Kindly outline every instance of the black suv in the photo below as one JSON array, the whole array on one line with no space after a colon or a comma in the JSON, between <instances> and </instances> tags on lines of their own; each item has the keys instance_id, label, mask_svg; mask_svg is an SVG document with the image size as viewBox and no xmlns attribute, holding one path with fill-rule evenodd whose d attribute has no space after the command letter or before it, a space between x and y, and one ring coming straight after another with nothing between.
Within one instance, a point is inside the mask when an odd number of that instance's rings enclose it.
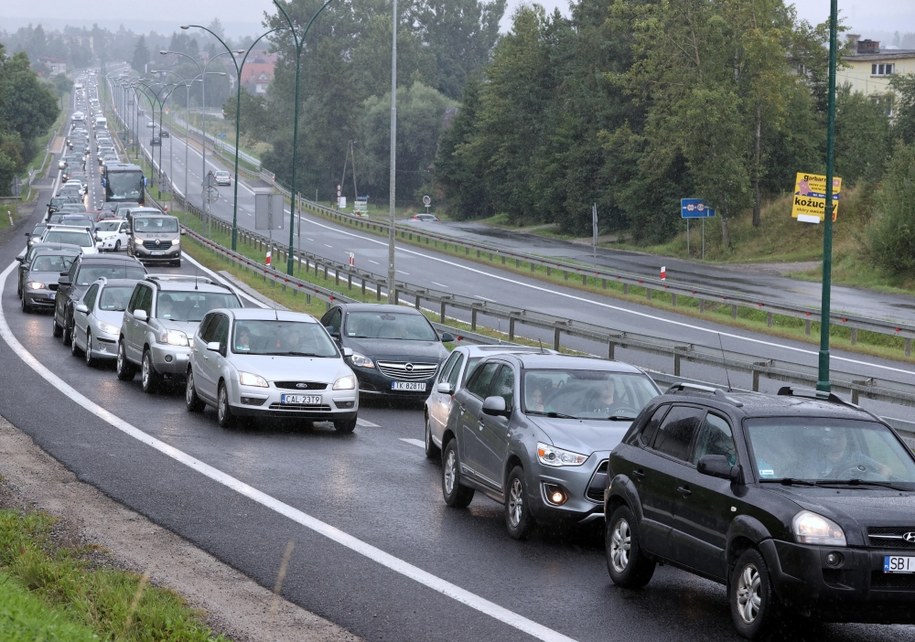
<instances>
[{"instance_id":1,"label":"black suv","mask_svg":"<svg viewBox=\"0 0 915 642\"><path fill-rule=\"evenodd\" d=\"M785 387L776 395L729 391L679 384L648 404L609 458L609 483L605 496L607 568L615 585L636 589L649 583L657 563L666 563L726 585L732 620L739 633L752 640L765 634L780 617L796 615L837 622L915 623L915 456L890 426L874 415L831 394L802 394Z\"/></svg>"},{"instance_id":2,"label":"black suv","mask_svg":"<svg viewBox=\"0 0 915 642\"><path fill-rule=\"evenodd\" d=\"M141 279L146 276L146 269L137 259L128 256L108 254L80 254L72 263L68 271L60 275L55 297L52 332L54 337L62 337L63 343L69 347L72 339L74 305L82 296L88 287L100 277L112 278Z\"/></svg>"}]
</instances>

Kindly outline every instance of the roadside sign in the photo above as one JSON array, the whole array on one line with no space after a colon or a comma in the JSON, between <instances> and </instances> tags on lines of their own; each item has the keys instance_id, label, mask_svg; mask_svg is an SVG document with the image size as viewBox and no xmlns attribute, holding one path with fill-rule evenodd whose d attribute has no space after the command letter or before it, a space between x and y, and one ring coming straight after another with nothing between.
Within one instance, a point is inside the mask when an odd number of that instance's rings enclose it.
<instances>
[{"instance_id":1,"label":"roadside sign","mask_svg":"<svg viewBox=\"0 0 915 642\"><path fill-rule=\"evenodd\" d=\"M704 199L696 198L681 198L681 218L687 219L694 218L709 218L715 216L715 210L706 205Z\"/></svg>"},{"instance_id":2,"label":"roadside sign","mask_svg":"<svg viewBox=\"0 0 915 642\"><path fill-rule=\"evenodd\" d=\"M819 223L825 219L826 179L825 175L820 175L798 172L796 178L791 215L801 222ZM841 188L841 178L833 176L832 197L832 220L836 222Z\"/></svg>"}]
</instances>

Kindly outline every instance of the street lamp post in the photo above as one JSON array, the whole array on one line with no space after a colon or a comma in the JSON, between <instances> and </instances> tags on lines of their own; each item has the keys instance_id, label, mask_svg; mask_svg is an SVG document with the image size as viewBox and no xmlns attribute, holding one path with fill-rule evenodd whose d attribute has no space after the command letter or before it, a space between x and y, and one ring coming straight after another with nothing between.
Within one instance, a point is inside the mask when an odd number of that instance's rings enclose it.
<instances>
[{"instance_id":1,"label":"street lamp post","mask_svg":"<svg viewBox=\"0 0 915 642\"><path fill-rule=\"evenodd\" d=\"M235 118L236 122L235 141L233 210L231 241L231 248L234 252L237 248L237 223L239 155L240 137L240 111L241 89L241 72L247 57L261 39L277 30L277 28L271 29L257 37L249 47L247 51L232 51L224 41L215 33L205 26L194 24L180 26L182 29L199 28L211 34L225 49L228 54L244 54L240 64L233 55L232 57L236 71L236 109Z\"/></svg>"},{"instance_id":2,"label":"street lamp post","mask_svg":"<svg viewBox=\"0 0 915 642\"><path fill-rule=\"evenodd\" d=\"M273 0L274 4L282 14L289 26L295 46L296 54L295 89L293 136L293 156L292 163L289 249L287 259L287 274L292 275L294 262L294 232L295 226L297 194L296 185L297 146L300 78L301 54L307 33L313 23L318 16L333 0L326 0L322 5L312 16L306 25L300 37L296 32L295 27L287 12L277 0Z\"/></svg>"}]
</instances>

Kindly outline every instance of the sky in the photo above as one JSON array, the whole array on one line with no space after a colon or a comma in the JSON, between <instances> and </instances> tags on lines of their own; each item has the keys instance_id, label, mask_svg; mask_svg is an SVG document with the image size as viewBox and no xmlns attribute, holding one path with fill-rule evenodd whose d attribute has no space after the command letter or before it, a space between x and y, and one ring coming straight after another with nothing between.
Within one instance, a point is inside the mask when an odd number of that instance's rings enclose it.
<instances>
[{"instance_id":1,"label":"sky","mask_svg":"<svg viewBox=\"0 0 915 642\"><path fill-rule=\"evenodd\" d=\"M136 32L147 32L153 29L161 33L170 33L182 23L190 22L209 24L217 13L229 36L254 35L260 34L263 12L275 12L272 0L231 0L219 3L208 0L152 0L148 2L126 2L122 0L1 0L0 5L0 31L13 31L27 24L42 24L58 30L65 25L91 25L94 21L106 28L115 29L121 24ZM880 33L915 33L915 2L911 0L838 0L839 12L854 33L873 38ZM831 0L794 0L799 18L818 24L828 18ZM533 0L508 0L506 16L502 24L503 31L510 28L512 12L522 4L531 4ZM555 8L568 15L569 0L539 0L539 4L550 12Z\"/></svg>"}]
</instances>

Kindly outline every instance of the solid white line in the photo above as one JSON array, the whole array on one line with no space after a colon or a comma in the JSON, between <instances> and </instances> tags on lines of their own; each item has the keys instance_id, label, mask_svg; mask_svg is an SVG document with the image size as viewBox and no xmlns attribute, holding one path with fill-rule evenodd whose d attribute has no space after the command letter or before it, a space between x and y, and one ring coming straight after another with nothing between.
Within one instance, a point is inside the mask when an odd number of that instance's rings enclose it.
<instances>
[{"instance_id":1,"label":"solid white line","mask_svg":"<svg viewBox=\"0 0 915 642\"><path fill-rule=\"evenodd\" d=\"M426 448L424 442L421 440L409 438L401 438L400 441L422 448Z\"/></svg>"},{"instance_id":2,"label":"solid white line","mask_svg":"<svg viewBox=\"0 0 915 642\"><path fill-rule=\"evenodd\" d=\"M4 311L0 307L0 335L17 355L39 375L73 401L127 435L169 457L175 461L307 528L393 571L538 639L558 642L572 639L429 573L316 518L294 508L144 432L88 399L44 366L18 342L7 324ZM5 284L7 277L18 264L14 262L0 274L0 284Z\"/></svg>"},{"instance_id":3,"label":"solid white line","mask_svg":"<svg viewBox=\"0 0 915 642\"><path fill-rule=\"evenodd\" d=\"M432 284L444 289L448 289L450 286L438 282L432 281L431 282Z\"/></svg>"},{"instance_id":4,"label":"solid white line","mask_svg":"<svg viewBox=\"0 0 915 642\"><path fill-rule=\"evenodd\" d=\"M487 271L458 263L401 246L397 246L396 250L402 253L414 255L472 273L541 292L545 292L578 302L585 303L620 313L639 317L721 337L731 338L764 346L781 349L811 356L818 356L818 351L810 350L730 333L723 332L689 323L672 320L652 314L635 311L623 306L618 306L586 298L582 296L561 292L545 287L494 274ZM915 375L915 370L908 370L830 354L830 360L857 365L861 365L899 374ZM307 220L306 222L335 232L344 234L386 247L388 242L333 227L315 220ZM491 301L482 297L476 297Z\"/></svg>"}]
</instances>

